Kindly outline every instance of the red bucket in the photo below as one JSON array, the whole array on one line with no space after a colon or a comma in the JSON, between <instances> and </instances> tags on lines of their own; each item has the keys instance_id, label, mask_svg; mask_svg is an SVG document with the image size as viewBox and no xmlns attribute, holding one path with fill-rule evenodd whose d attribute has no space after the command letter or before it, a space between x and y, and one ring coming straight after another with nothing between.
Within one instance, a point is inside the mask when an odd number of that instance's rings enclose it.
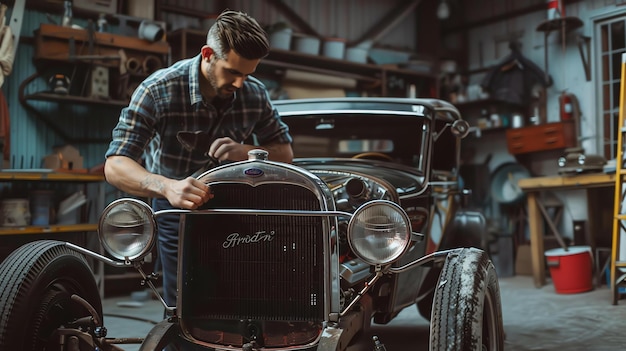
<instances>
[{"instance_id":1,"label":"red bucket","mask_svg":"<svg viewBox=\"0 0 626 351\"><path fill-rule=\"evenodd\" d=\"M572 246L567 249L559 248L546 251L545 254L547 262L556 292L563 294L571 294L589 291L593 289L592 280L592 269L593 268L591 247L587 246Z\"/></svg>"}]
</instances>

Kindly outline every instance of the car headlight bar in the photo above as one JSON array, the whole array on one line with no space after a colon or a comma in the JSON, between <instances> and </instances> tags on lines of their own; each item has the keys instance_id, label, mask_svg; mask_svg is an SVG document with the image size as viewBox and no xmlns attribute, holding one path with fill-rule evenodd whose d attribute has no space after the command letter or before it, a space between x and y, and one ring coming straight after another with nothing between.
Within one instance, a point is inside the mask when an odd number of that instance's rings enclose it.
<instances>
[{"instance_id":1,"label":"car headlight bar","mask_svg":"<svg viewBox=\"0 0 626 351\"><path fill-rule=\"evenodd\" d=\"M102 246L110 255L119 260L128 261L136 261L141 259L150 252L156 239L156 215L173 212L178 213L194 212L212 214L224 213L237 214L315 216L351 216L348 226L348 242L355 254L366 262L373 265L387 265L401 257L408 248L412 239L410 219L404 210L395 203L385 200L373 200L362 205L352 214L341 211L296 211L229 209L197 210L193 211L176 209L164 210L154 213L150 207L142 201L130 198L122 198L114 201L105 208L101 215L98 230L99 235Z\"/></svg>"}]
</instances>

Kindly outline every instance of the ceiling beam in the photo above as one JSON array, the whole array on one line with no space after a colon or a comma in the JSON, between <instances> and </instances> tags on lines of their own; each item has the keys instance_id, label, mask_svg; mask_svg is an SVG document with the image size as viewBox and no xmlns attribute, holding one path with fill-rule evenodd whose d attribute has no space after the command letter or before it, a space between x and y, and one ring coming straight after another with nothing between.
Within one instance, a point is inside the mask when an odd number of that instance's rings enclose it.
<instances>
[{"instance_id":1,"label":"ceiling beam","mask_svg":"<svg viewBox=\"0 0 626 351\"><path fill-rule=\"evenodd\" d=\"M283 15L304 34L310 35L321 39L323 37L291 8L281 0L264 0L268 3L274 6L278 12Z\"/></svg>"},{"instance_id":2,"label":"ceiling beam","mask_svg":"<svg viewBox=\"0 0 626 351\"><path fill-rule=\"evenodd\" d=\"M374 43L377 41L388 32L404 20L406 16L414 11L422 0L404 0L396 7L390 11L387 15L374 25L362 36L357 40L347 45L350 46L356 46L365 42L370 41Z\"/></svg>"},{"instance_id":3,"label":"ceiling beam","mask_svg":"<svg viewBox=\"0 0 626 351\"><path fill-rule=\"evenodd\" d=\"M535 12L541 11L545 12L547 7L544 1L541 3L531 4L516 10L503 12L497 15L483 18L478 20L455 23L447 26L443 25L442 30L444 35L453 34L457 32L462 32L473 28L487 25L511 19ZM563 0L564 7L566 5L583 1L584 0Z\"/></svg>"}]
</instances>

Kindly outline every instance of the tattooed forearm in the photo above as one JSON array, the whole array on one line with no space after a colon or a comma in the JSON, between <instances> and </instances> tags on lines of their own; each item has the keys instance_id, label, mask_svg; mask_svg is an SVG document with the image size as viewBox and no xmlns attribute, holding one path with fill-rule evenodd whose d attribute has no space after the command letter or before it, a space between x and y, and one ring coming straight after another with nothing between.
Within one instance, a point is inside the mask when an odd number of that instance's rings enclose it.
<instances>
[{"instance_id":1,"label":"tattooed forearm","mask_svg":"<svg viewBox=\"0 0 626 351\"><path fill-rule=\"evenodd\" d=\"M154 175L148 175L148 176L144 178L144 180L140 183L142 188L153 193L158 194L162 194L163 192L164 186L165 186L161 180L156 178Z\"/></svg>"}]
</instances>

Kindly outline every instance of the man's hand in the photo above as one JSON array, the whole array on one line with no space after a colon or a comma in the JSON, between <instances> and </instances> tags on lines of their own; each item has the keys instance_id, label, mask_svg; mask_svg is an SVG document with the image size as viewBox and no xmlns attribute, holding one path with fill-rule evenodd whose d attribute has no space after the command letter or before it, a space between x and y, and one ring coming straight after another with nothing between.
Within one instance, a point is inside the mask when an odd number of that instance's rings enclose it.
<instances>
[{"instance_id":1,"label":"man's hand","mask_svg":"<svg viewBox=\"0 0 626 351\"><path fill-rule=\"evenodd\" d=\"M268 151L270 160L288 163L292 162L293 156L293 152L290 144L279 144L281 143L267 144L257 146L239 143L228 137L223 137L215 140L211 145L209 149L208 155L220 161L230 160L231 161L242 161L248 159L248 153L250 150L259 148Z\"/></svg>"},{"instance_id":2,"label":"man's hand","mask_svg":"<svg viewBox=\"0 0 626 351\"><path fill-rule=\"evenodd\" d=\"M165 196L172 206L185 209L195 209L214 197L210 190L209 186L194 178L189 177L182 180L173 181L168 184L165 192Z\"/></svg>"},{"instance_id":3,"label":"man's hand","mask_svg":"<svg viewBox=\"0 0 626 351\"><path fill-rule=\"evenodd\" d=\"M248 157L247 153L251 148L251 146L239 143L235 141L228 137L223 137L215 140L211 145L209 149L209 156L221 161L229 160L232 161L237 161L246 160Z\"/></svg>"}]
</instances>

